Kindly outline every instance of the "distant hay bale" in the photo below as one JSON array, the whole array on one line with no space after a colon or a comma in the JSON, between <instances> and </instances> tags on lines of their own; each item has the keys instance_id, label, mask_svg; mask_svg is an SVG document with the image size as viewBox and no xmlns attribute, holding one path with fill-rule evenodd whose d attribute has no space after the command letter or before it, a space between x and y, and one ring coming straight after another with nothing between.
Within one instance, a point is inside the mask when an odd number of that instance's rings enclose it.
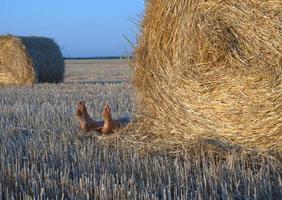
<instances>
[{"instance_id":1,"label":"distant hay bale","mask_svg":"<svg viewBox=\"0 0 282 200\"><path fill-rule=\"evenodd\" d=\"M251 0L180 0L176 1L166 0L148 0L146 12L142 25L142 31L135 52L134 66L135 70L134 82L140 102L141 107L144 111L144 124L150 126L149 133L158 139L168 139L173 138L179 141L187 141L196 139L214 139L224 141L228 143L263 149L282 149L282 0L267 0L263 1Z\"/></svg>"},{"instance_id":2,"label":"distant hay bale","mask_svg":"<svg viewBox=\"0 0 282 200\"><path fill-rule=\"evenodd\" d=\"M0 85L24 85L36 83L47 82L57 83L63 81L64 75L64 60L60 50L56 43L52 39L41 37L19 37L13 36L7 35L9 36L0 36Z\"/></svg>"}]
</instances>

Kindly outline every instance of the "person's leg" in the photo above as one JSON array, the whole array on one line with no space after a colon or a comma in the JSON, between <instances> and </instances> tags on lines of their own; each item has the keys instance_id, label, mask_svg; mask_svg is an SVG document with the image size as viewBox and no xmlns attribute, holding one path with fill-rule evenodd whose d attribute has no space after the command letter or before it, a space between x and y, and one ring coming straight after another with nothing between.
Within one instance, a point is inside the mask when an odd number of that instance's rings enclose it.
<instances>
[{"instance_id":1,"label":"person's leg","mask_svg":"<svg viewBox=\"0 0 282 200\"><path fill-rule=\"evenodd\" d=\"M117 119L119 120L114 120L112 119L111 110L109 106L107 104L104 108L102 115L104 121L94 121L89 115L86 107L84 101L80 101L77 107L77 113L76 113L79 119L80 127L84 132L88 132L92 130L95 130L103 134L107 134L112 132L116 129L121 127L129 122L129 120L125 118Z\"/></svg>"},{"instance_id":2,"label":"person's leg","mask_svg":"<svg viewBox=\"0 0 282 200\"><path fill-rule=\"evenodd\" d=\"M84 101L80 101L77 106L76 113L77 117L78 117L81 130L85 131L83 132L88 132L92 130L93 129L97 128L97 124L96 123L89 115L87 111L87 109L85 105Z\"/></svg>"},{"instance_id":3,"label":"person's leg","mask_svg":"<svg viewBox=\"0 0 282 200\"><path fill-rule=\"evenodd\" d=\"M102 130L101 130L103 134L105 134L109 133L118 128L119 128L119 124L117 124L115 120L112 119L111 110L109 106L107 104L104 108L103 113L102 111L102 116L104 120L104 124Z\"/></svg>"}]
</instances>

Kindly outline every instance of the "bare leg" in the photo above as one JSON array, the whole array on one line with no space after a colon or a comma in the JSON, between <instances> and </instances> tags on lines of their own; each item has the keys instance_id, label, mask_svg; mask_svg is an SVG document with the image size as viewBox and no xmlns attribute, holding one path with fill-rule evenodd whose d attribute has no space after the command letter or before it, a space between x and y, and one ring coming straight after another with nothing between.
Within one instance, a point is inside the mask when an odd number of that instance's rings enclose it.
<instances>
[{"instance_id":1,"label":"bare leg","mask_svg":"<svg viewBox=\"0 0 282 200\"><path fill-rule=\"evenodd\" d=\"M104 120L104 124L101 131L104 134L106 134L111 132L119 127L120 126L116 123L117 122L113 120L111 114L111 110L109 106L107 104L104 108L103 113L102 111L102 116Z\"/></svg>"},{"instance_id":2,"label":"bare leg","mask_svg":"<svg viewBox=\"0 0 282 200\"><path fill-rule=\"evenodd\" d=\"M76 113L77 116L79 120L81 130L85 131L83 132L88 132L92 130L93 129L97 128L97 124L96 123L89 115L87 111L87 109L85 105L84 101L80 101L77 106Z\"/></svg>"},{"instance_id":3,"label":"bare leg","mask_svg":"<svg viewBox=\"0 0 282 200\"><path fill-rule=\"evenodd\" d=\"M80 101L77 107L77 111L76 114L78 117L80 125L81 130L85 131L83 132L88 132L92 130L95 130L103 134L107 134L112 132L116 129L129 122L126 120L126 118L122 118L117 120L113 120L111 114L111 110L109 106L107 104L104 108L102 115L104 121L100 121L98 122L93 120L89 115L86 107L84 101Z\"/></svg>"}]
</instances>

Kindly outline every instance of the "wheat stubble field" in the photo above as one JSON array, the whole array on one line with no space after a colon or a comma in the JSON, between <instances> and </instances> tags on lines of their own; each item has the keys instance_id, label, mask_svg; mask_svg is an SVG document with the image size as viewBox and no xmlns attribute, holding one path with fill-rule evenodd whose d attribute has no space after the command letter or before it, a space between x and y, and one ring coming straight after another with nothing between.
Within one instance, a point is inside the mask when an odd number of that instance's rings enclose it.
<instances>
[{"instance_id":1,"label":"wheat stubble field","mask_svg":"<svg viewBox=\"0 0 282 200\"><path fill-rule=\"evenodd\" d=\"M230 152L223 160L199 151L192 157L190 152L169 156L164 152L160 154L144 154L134 147L123 146L119 141L107 143L105 137L93 132L87 135L80 132L74 115L77 102L81 99L85 100L91 115L98 119L102 119L100 114L105 103L111 106L114 117L134 116L135 102L134 90L131 84L132 70L128 67L127 60L66 60L65 82L61 84L38 84L31 87L0 87L0 199L281 199L282 193L282 180L277 169L278 163L267 156L250 156L246 157L239 155L235 152Z\"/></svg>"}]
</instances>

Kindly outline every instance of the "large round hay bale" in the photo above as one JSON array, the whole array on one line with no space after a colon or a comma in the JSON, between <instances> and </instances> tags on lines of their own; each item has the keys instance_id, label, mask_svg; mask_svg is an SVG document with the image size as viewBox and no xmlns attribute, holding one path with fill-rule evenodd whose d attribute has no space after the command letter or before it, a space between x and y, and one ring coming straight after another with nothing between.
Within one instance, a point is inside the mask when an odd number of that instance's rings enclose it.
<instances>
[{"instance_id":1,"label":"large round hay bale","mask_svg":"<svg viewBox=\"0 0 282 200\"><path fill-rule=\"evenodd\" d=\"M63 81L64 75L64 60L61 52L58 46L52 39L41 37L18 37L8 35L10 36L0 36L0 85L22 85L45 82L52 82L57 83Z\"/></svg>"},{"instance_id":2,"label":"large round hay bale","mask_svg":"<svg viewBox=\"0 0 282 200\"><path fill-rule=\"evenodd\" d=\"M135 76L134 81L145 119L144 123L150 126L150 133L158 138L167 139L172 138L182 141L197 139L218 139L233 144L238 144L247 147L255 147L263 149L281 149L282 145L282 0L267 0L263 1L251 0L180 0L176 1L166 0L148 0L145 14L142 25L142 32L135 53Z\"/></svg>"}]
</instances>

